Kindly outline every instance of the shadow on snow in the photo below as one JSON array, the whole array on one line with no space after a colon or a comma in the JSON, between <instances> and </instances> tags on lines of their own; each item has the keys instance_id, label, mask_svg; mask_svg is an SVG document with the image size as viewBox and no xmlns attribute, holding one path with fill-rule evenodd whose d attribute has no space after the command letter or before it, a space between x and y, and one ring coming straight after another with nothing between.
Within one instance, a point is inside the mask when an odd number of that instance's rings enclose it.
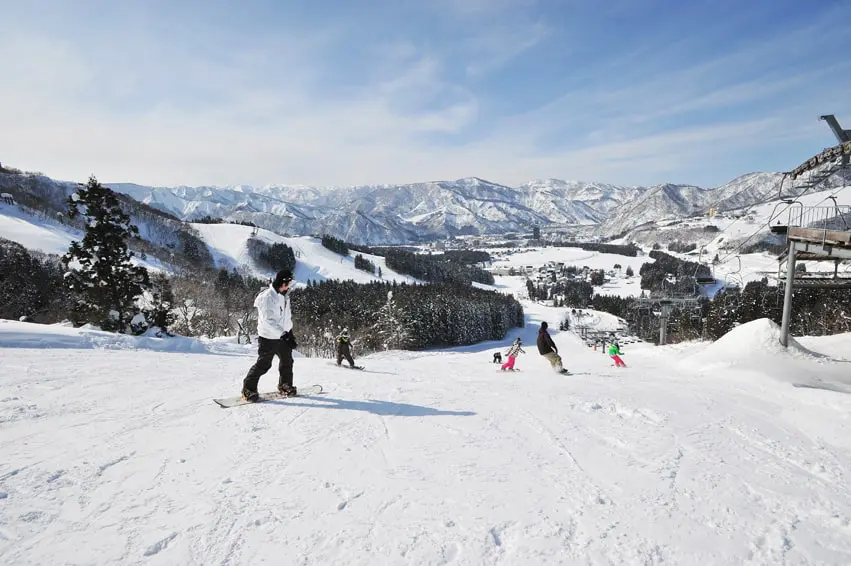
<instances>
[{"instance_id":1,"label":"shadow on snow","mask_svg":"<svg viewBox=\"0 0 851 566\"><path fill-rule=\"evenodd\" d=\"M477 413L470 411L446 411L412 404L375 400L358 401L330 398L323 395L322 397L316 396L305 396L301 398L317 401L316 403L295 402L288 400L271 400L264 403L313 408L336 409L362 411L381 416L398 416L413 417L436 416L472 416Z\"/></svg>"}]
</instances>

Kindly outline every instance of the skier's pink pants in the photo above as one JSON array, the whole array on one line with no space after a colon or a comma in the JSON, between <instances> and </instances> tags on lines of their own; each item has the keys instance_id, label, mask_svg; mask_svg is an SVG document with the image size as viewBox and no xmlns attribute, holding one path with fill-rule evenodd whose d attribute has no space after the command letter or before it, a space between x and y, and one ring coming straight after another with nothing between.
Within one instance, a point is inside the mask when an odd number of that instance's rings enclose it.
<instances>
[{"instance_id":1,"label":"skier's pink pants","mask_svg":"<svg viewBox=\"0 0 851 566\"><path fill-rule=\"evenodd\" d=\"M502 370L509 369L513 369L516 357L514 356L508 356L508 358L507 362L502 365L501 368Z\"/></svg>"},{"instance_id":2,"label":"skier's pink pants","mask_svg":"<svg viewBox=\"0 0 851 566\"><path fill-rule=\"evenodd\" d=\"M616 366L619 367L625 367L626 364L623 361L618 355L612 355L611 357L614 361Z\"/></svg>"}]
</instances>

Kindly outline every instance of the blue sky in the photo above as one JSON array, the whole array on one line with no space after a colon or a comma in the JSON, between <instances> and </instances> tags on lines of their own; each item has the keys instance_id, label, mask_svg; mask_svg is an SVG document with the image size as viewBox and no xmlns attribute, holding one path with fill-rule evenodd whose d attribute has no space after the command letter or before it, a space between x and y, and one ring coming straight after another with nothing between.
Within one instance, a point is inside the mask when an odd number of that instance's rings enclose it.
<instances>
[{"instance_id":1,"label":"blue sky","mask_svg":"<svg viewBox=\"0 0 851 566\"><path fill-rule=\"evenodd\" d=\"M0 0L0 57L6 70L0 84L0 161L63 179L84 181L91 173L103 181L159 185L302 184L315 186L414 182L475 176L510 185L547 177L636 185L670 182L717 186L750 171L787 171L836 141L818 115L832 113L851 130L851 0L826 0L808 5L798 0L656 0L440 0L188 1Z\"/></svg>"}]
</instances>

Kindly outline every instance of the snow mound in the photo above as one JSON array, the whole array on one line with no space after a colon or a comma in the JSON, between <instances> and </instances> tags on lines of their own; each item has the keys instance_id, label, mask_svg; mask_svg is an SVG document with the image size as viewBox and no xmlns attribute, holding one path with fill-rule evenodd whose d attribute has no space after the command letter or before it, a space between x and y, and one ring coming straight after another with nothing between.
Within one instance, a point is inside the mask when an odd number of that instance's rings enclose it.
<instances>
[{"instance_id":1,"label":"snow mound","mask_svg":"<svg viewBox=\"0 0 851 566\"><path fill-rule=\"evenodd\" d=\"M815 358L824 359L823 355L808 349L790 336L788 342L788 348L784 348L780 342L781 329L779 325L767 318L762 318L738 326L694 355L688 357L688 363L715 364L739 364L750 362L761 366L766 358L775 359L779 356L810 359Z\"/></svg>"},{"instance_id":2,"label":"snow mound","mask_svg":"<svg viewBox=\"0 0 851 566\"><path fill-rule=\"evenodd\" d=\"M87 326L75 328L62 323L47 325L7 320L0 320L0 348L90 349L113 350L147 350L163 352L227 355L252 355L257 346L252 344L247 345L237 344L234 337L214 339L173 336L157 337L152 330L141 336L134 336L109 332Z\"/></svg>"},{"instance_id":3,"label":"snow mound","mask_svg":"<svg viewBox=\"0 0 851 566\"><path fill-rule=\"evenodd\" d=\"M764 318L740 325L696 353L681 359L681 364L684 369L712 374L717 378L748 375L752 377L764 376L800 388L820 389L851 394L851 380L848 376L847 362L809 349L790 336L787 349L780 344L780 327L771 320Z\"/></svg>"}]
</instances>

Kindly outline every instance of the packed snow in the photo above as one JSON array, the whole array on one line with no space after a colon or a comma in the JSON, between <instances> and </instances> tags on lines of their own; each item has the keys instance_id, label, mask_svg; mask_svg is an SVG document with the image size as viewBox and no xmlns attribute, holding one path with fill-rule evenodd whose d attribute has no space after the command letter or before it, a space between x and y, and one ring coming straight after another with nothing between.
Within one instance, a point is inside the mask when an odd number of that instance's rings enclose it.
<instances>
[{"instance_id":1,"label":"packed snow","mask_svg":"<svg viewBox=\"0 0 851 566\"><path fill-rule=\"evenodd\" d=\"M211 399L238 395L242 377L254 360L254 347L227 340L117 336L95 330L6 321L0 324L0 561L5 564L620 564L843 564L851 562L851 500L846 475L851 473L851 383L847 377L850 337L803 338L788 351L776 346L777 326L764 320L742 325L716 343L624 346L627 368L615 369L608 357L557 326L570 310L524 301L527 323L501 340L458 348L411 352L390 351L357 358L364 372L335 367L330 360L296 357L295 385L323 384L324 394L226 409L219 408ZM533 339L545 319L572 376L558 376L538 354ZM493 352L505 350L516 336L525 344L513 374L490 362ZM523 288L521 277L500 277L498 283L507 291ZM597 326L614 331L617 320L599 313ZM261 379L261 390L272 390L277 378L272 371Z\"/></svg>"},{"instance_id":2,"label":"packed snow","mask_svg":"<svg viewBox=\"0 0 851 566\"><path fill-rule=\"evenodd\" d=\"M212 399L239 395L242 378L254 361L256 345L240 345L233 339L114 335L94 328L0 322L0 564L525 564L851 564L851 496L845 474L851 473L851 335L793 338L788 349L780 347L778 326L765 318L741 325L716 342L691 342L659 347L633 340L618 317L588 309L557 308L525 298L525 276L497 276L494 288L521 298L527 321L500 340L456 348L385 352L355 357L365 371L336 368L332 361L295 356L295 386L324 385L322 394L227 409L219 408ZM497 256L491 267L537 268L551 261L609 271L630 266L637 275L629 280L618 271L601 292L638 296L638 271L649 256L634 258L567 248L544 248ZM259 229L259 238L289 244L297 253L296 279L376 279L308 237L285 238ZM220 266L271 275L254 265L245 251L251 226L196 224ZM63 253L68 248L51 224L1 209L0 234L34 249ZM558 326L567 317L573 328L619 335L627 368L616 368L602 350ZM534 337L545 320L572 376L556 375L537 351ZM502 372L491 359L519 336L524 344L515 372ZM381 258L367 255L388 280L412 280L386 269ZM275 389L274 369L261 378L261 391Z\"/></svg>"}]
</instances>

